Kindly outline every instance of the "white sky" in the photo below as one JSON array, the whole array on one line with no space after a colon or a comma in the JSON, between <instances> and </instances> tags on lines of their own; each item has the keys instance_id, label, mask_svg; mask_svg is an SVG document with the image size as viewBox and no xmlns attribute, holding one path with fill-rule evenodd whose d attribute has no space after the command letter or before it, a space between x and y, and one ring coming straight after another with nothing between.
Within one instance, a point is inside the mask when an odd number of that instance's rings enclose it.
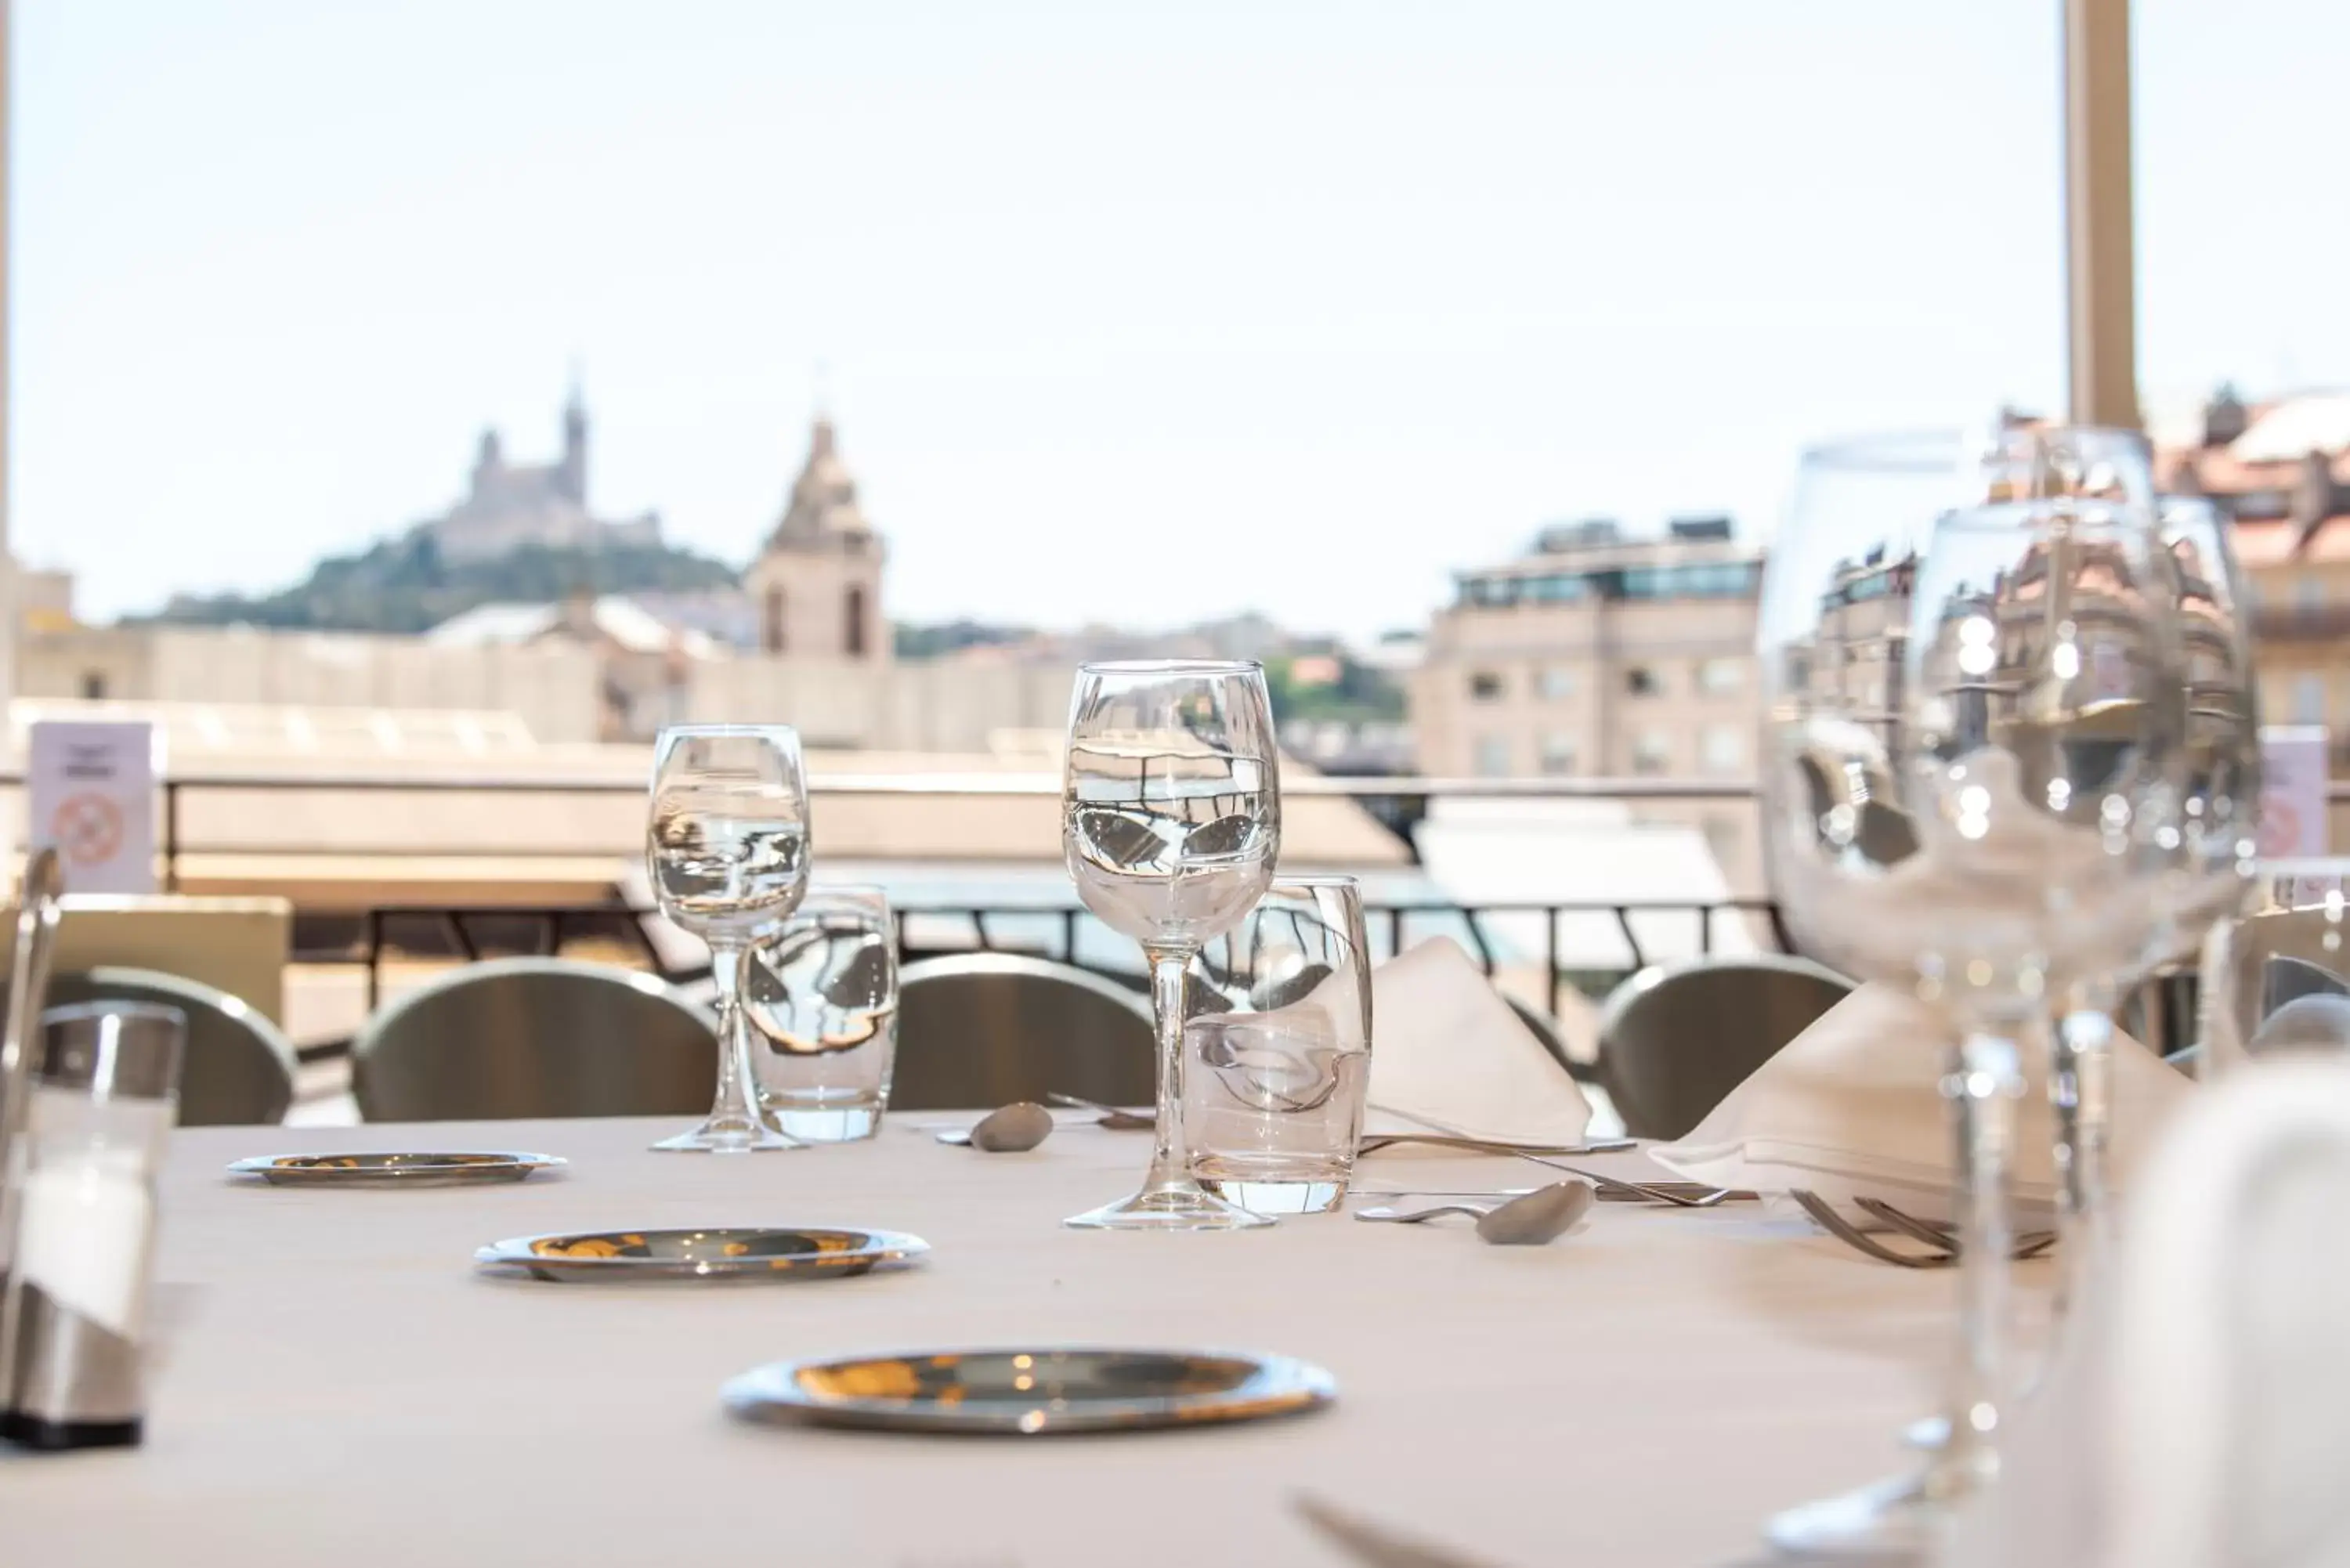
<instances>
[{"instance_id":1,"label":"white sky","mask_svg":"<svg viewBox=\"0 0 2350 1568\"><path fill-rule=\"evenodd\" d=\"M568 364L581 361L595 421L591 495L608 515L659 507L677 540L743 559L774 520L803 452L818 361L869 514L891 541L893 615L1163 625L1248 607L1357 635L1421 621L1456 568L1509 556L1546 520L1725 510L1766 531L1801 441L1846 430L1969 417L2006 398L2052 407L2063 383L2055 0L1697 0L1274 4L645 0L16 0L11 530L19 559L76 569L85 614L151 607L174 588L270 587L453 500L484 423L522 460L551 456ZM2150 390L2350 379L2350 204L2337 193L2350 8L2306 0L2140 0L2138 13L2142 371Z\"/></svg>"}]
</instances>

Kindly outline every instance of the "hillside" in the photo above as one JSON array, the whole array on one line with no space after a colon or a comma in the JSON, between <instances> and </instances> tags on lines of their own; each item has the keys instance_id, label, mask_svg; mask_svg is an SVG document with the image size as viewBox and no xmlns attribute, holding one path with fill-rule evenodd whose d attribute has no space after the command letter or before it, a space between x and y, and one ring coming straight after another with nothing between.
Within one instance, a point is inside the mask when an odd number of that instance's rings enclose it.
<instances>
[{"instance_id":1,"label":"hillside","mask_svg":"<svg viewBox=\"0 0 2350 1568\"><path fill-rule=\"evenodd\" d=\"M265 595L175 596L159 614L127 618L134 622L174 624L245 624L280 628L418 633L475 606L498 601L550 602L573 592L619 593L650 590L690 590L732 587L739 580L739 569L721 561L665 545L571 549L527 545L494 559L446 564L428 533L419 530L400 538L382 541L360 554L323 559L303 583Z\"/></svg>"}]
</instances>

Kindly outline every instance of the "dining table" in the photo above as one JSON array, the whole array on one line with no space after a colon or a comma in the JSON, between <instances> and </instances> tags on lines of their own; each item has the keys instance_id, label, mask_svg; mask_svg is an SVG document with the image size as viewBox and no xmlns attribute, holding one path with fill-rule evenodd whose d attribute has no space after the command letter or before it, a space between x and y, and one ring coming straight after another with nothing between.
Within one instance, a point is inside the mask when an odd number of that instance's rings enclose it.
<instances>
[{"instance_id":1,"label":"dining table","mask_svg":"<svg viewBox=\"0 0 2350 1568\"><path fill-rule=\"evenodd\" d=\"M167 1155L151 1304L149 1411L141 1446L52 1454L0 1448L0 1563L30 1568L621 1565L766 1562L878 1568L1079 1568L1095 1564L1330 1568L1358 1561L1305 1518L1302 1499L1490 1568L1721 1568L1770 1561L1758 1532L1773 1511L1901 1469L1900 1428L1932 1407L1951 1329L1954 1272L1874 1263L1774 1206L1598 1204L1578 1230L1544 1246L1490 1246L1461 1219L1413 1226L1357 1222L1353 1208L1230 1233L1077 1232L1060 1220L1133 1187L1148 1157L1148 1134L1066 1124L1032 1152L994 1155L937 1142L942 1113L893 1116L870 1141L740 1157L651 1152L672 1121L627 1118L178 1130ZM722 1384L763 1363L854 1353L1067 1346L1240 1350L1304 1358L1336 1377L1334 1403L1275 1420L1110 1435L966 1436L865 1432L741 1421L721 1406ZM544 1282L477 1266L475 1249L505 1237L616 1229L827 1225L912 1231L933 1247L915 1266L858 1275L742 1281ZM419 1189L276 1188L225 1171L251 1155L398 1149L528 1150L564 1157L566 1168L517 1184ZM1404 1147L1360 1159L1358 1188L1487 1190L1555 1179L1515 1158ZM1659 1174L1637 1150L1574 1161L1619 1177Z\"/></svg>"}]
</instances>

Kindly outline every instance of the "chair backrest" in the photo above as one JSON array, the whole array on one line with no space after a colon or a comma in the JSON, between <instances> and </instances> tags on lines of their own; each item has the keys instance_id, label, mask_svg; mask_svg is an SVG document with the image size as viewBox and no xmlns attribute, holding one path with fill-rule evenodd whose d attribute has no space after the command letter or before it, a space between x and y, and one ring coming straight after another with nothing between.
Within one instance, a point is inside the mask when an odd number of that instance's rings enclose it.
<instances>
[{"instance_id":1,"label":"chair backrest","mask_svg":"<svg viewBox=\"0 0 2350 1568\"><path fill-rule=\"evenodd\" d=\"M447 1120L697 1113L708 1108L715 1081L717 1042L715 1018L679 998L659 978L636 971L557 959L513 958L470 964L394 1000L367 1022L353 1043L353 1093L367 1121Z\"/></svg>"},{"instance_id":2,"label":"chair backrest","mask_svg":"<svg viewBox=\"0 0 2350 1568\"><path fill-rule=\"evenodd\" d=\"M1113 1105L1149 1105L1156 1093L1154 1033L1149 1006L1139 994L1091 971L1051 961L1014 954L963 952L917 961L900 970L898 1052L889 1104L893 1109L986 1108L1021 1100L1042 1101L1055 1090Z\"/></svg>"},{"instance_id":3,"label":"chair backrest","mask_svg":"<svg viewBox=\"0 0 2350 1568\"><path fill-rule=\"evenodd\" d=\"M2350 1497L2337 1482L2341 1454L2350 1449L2350 1256L2338 1243L2341 1216L2350 1206L2350 1070L2334 1061L2262 1064L2214 1086L2170 1133L2135 1186L2120 1269L2109 1291L2113 1359L2103 1413L2113 1443L2105 1519L2115 1538L2109 1563L2135 1568L2237 1568L2350 1563Z\"/></svg>"},{"instance_id":4,"label":"chair backrest","mask_svg":"<svg viewBox=\"0 0 2350 1568\"><path fill-rule=\"evenodd\" d=\"M276 1124L283 1119L295 1096L297 1058L294 1046L272 1023L240 999L205 984L176 975L136 968L102 966L56 975L50 981L46 1002L52 1006L109 1001L152 1002L179 1010L188 1021L182 1070L177 1123L182 1126Z\"/></svg>"},{"instance_id":5,"label":"chair backrest","mask_svg":"<svg viewBox=\"0 0 2350 1568\"><path fill-rule=\"evenodd\" d=\"M1596 1071L1592 1064L1576 1060L1570 1052L1557 1022L1548 1014L1516 998L1505 994L1505 999L1523 1023L1569 1075L1582 1081L1596 1082Z\"/></svg>"},{"instance_id":6,"label":"chair backrest","mask_svg":"<svg viewBox=\"0 0 2350 1568\"><path fill-rule=\"evenodd\" d=\"M1852 982L1812 961L1788 955L1762 954L1649 967L1622 981L1603 1004L1598 1029L1599 1077L1631 1136L1669 1139L1685 1137L1748 1075L1854 990Z\"/></svg>"}]
</instances>

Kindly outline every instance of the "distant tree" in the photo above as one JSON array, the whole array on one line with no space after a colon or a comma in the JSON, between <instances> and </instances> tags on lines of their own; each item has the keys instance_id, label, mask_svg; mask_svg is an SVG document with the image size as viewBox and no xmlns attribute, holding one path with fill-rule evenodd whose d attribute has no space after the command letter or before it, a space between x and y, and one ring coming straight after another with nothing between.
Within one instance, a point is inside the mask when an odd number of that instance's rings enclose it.
<instances>
[{"instance_id":1,"label":"distant tree","mask_svg":"<svg viewBox=\"0 0 2350 1568\"><path fill-rule=\"evenodd\" d=\"M1380 670L1340 656L1340 675L1336 682L1302 684L1294 680L1292 658L1279 657L1264 659L1268 689L1276 722L1295 720L1358 723L1401 721L1406 711L1403 690Z\"/></svg>"},{"instance_id":2,"label":"distant tree","mask_svg":"<svg viewBox=\"0 0 2350 1568\"><path fill-rule=\"evenodd\" d=\"M1027 641L1037 634L1032 628L987 624L967 619L935 624L899 623L894 628L894 651L899 658L910 659L935 658L973 648L1009 646Z\"/></svg>"},{"instance_id":3,"label":"distant tree","mask_svg":"<svg viewBox=\"0 0 2350 1568\"><path fill-rule=\"evenodd\" d=\"M727 587L740 581L736 566L692 552L659 545L577 549L528 545L491 559L444 562L430 533L420 530L379 543L358 554L322 559L304 582L267 595L175 596L161 612L131 621L167 624L246 624L279 628L416 634L479 605L495 602L551 602L577 590L598 594Z\"/></svg>"}]
</instances>

